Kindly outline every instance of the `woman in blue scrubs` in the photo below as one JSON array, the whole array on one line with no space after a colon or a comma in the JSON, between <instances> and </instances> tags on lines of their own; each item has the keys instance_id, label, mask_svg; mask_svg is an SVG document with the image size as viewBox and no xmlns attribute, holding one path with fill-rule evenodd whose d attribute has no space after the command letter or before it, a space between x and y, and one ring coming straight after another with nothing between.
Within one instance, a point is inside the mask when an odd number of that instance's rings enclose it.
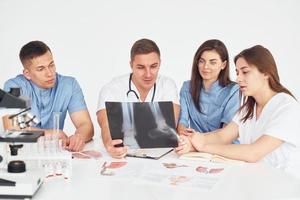
<instances>
[{"instance_id":1,"label":"woman in blue scrubs","mask_svg":"<svg viewBox=\"0 0 300 200\"><path fill-rule=\"evenodd\" d=\"M213 39L205 42L200 46L195 54L193 62L191 78L190 80L184 82L180 92L180 99L181 109L178 127L179 134L187 135L191 132L195 131L201 133L210 132L223 127L230 122L240 106L240 98L238 85L230 80L229 73L229 58L227 49L223 42L219 40Z\"/></svg>"}]
</instances>

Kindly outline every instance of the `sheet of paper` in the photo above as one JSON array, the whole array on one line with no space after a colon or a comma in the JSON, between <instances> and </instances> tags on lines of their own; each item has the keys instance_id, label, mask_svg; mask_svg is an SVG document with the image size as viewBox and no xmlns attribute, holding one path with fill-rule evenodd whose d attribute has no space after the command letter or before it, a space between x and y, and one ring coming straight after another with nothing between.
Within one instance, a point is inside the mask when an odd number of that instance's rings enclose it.
<instances>
[{"instance_id":1,"label":"sheet of paper","mask_svg":"<svg viewBox=\"0 0 300 200\"><path fill-rule=\"evenodd\" d=\"M140 162L132 159L124 164L120 167L110 168L108 172L109 177L112 177L118 179L130 179L133 183L138 184L144 183L145 184L155 184L174 187L184 187L195 188L205 190L211 190L224 175L224 173L229 166L224 164L216 163L200 163L192 162L188 163L181 161L146 161ZM104 163L108 167L113 163ZM103 171L103 164L102 169Z\"/></svg>"}]
</instances>

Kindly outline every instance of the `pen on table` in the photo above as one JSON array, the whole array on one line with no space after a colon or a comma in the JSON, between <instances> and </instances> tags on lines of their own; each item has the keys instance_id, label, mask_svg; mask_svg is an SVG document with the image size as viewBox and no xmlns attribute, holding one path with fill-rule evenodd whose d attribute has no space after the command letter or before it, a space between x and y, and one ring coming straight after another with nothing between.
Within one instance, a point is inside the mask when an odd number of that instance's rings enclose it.
<instances>
[{"instance_id":1,"label":"pen on table","mask_svg":"<svg viewBox=\"0 0 300 200\"><path fill-rule=\"evenodd\" d=\"M101 167L101 172L99 173L104 174L102 173L106 170L106 166L107 162L105 161Z\"/></svg>"},{"instance_id":2,"label":"pen on table","mask_svg":"<svg viewBox=\"0 0 300 200\"><path fill-rule=\"evenodd\" d=\"M107 162L105 161L102 166L102 168L106 167Z\"/></svg>"},{"instance_id":3,"label":"pen on table","mask_svg":"<svg viewBox=\"0 0 300 200\"><path fill-rule=\"evenodd\" d=\"M152 159L156 159L153 157L149 156L145 154L140 155L132 154L128 154L125 156L130 157L141 158Z\"/></svg>"}]
</instances>

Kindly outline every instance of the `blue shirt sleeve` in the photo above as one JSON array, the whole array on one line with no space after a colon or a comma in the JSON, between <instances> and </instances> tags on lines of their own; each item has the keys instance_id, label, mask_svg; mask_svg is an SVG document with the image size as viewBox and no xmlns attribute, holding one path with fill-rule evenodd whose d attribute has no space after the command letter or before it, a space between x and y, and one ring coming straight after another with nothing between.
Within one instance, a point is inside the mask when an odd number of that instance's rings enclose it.
<instances>
[{"instance_id":1,"label":"blue shirt sleeve","mask_svg":"<svg viewBox=\"0 0 300 200\"><path fill-rule=\"evenodd\" d=\"M20 87L17 83L10 79L11 80L7 80L4 85L4 89L3 87L4 91L9 92L10 90L10 88Z\"/></svg>"},{"instance_id":2,"label":"blue shirt sleeve","mask_svg":"<svg viewBox=\"0 0 300 200\"><path fill-rule=\"evenodd\" d=\"M29 82L21 73L14 78L12 78L8 80L4 83L4 90L7 92L9 92L11 88L20 88L21 95L29 97L30 90L31 92L31 87Z\"/></svg>"},{"instance_id":3,"label":"blue shirt sleeve","mask_svg":"<svg viewBox=\"0 0 300 200\"><path fill-rule=\"evenodd\" d=\"M233 118L240 106L240 98L239 87L236 83L231 89L230 96L225 107L224 112L223 110L223 115L221 119L221 123L223 123L227 124L231 122Z\"/></svg>"},{"instance_id":4,"label":"blue shirt sleeve","mask_svg":"<svg viewBox=\"0 0 300 200\"><path fill-rule=\"evenodd\" d=\"M86 103L85 102L83 93L81 88L76 80L74 78L74 81L72 83L72 96L69 103L68 107L68 111L70 114L78 111L87 109Z\"/></svg>"},{"instance_id":5,"label":"blue shirt sleeve","mask_svg":"<svg viewBox=\"0 0 300 200\"><path fill-rule=\"evenodd\" d=\"M188 103L187 93L189 90L189 86L188 82L184 82L182 87L180 91L180 108L179 124L180 124L186 127L189 127L189 120L188 105L187 107Z\"/></svg>"}]
</instances>

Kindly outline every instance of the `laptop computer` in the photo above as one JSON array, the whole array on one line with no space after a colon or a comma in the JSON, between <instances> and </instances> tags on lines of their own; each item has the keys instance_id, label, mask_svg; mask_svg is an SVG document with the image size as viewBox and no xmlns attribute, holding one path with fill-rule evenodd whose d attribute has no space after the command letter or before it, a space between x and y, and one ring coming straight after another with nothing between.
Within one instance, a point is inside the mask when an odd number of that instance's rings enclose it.
<instances>
[{"instance_id":1,"label":"laptop computer","mask_svg":"<svg viewBox=\"0 0 300 200\"><path fill-rule=\"evenodd\" d=\"M173 150L173 148L178 146L178 136L176 131L175 124L173 105L171 101L166 102L105 102L110 131L112 139L122 139L124 143L120 146L127 145L130 149L127 156L150 158L157 159L169 152Z\"/></svg>"}]
</instances>

